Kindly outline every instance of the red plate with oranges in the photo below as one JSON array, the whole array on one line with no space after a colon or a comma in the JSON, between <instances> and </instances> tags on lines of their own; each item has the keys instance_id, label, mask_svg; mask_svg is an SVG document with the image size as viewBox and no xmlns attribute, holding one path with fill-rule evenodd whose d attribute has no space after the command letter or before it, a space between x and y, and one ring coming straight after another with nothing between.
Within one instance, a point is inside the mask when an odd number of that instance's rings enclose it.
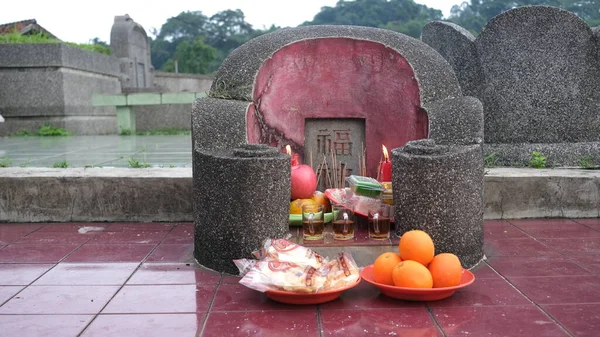
<instances>
[{"instance_id":1,"label":"red plate with oranges","mask_svg":"<svg viewBox=\"0 0 600 337\"><path fill-rule=\"evenodd\" d=\"M433 301L447 298L453 295L456 291L472 284L475 280L474 274L468 270L464 269L462 271L460 284L452 287L432 288L412 288L400 287L377 283L374 278L373 271L373 265L369 265L362 270L360 275L365 281L374 285L379 288L381 292L387 296L398 299L413 301Z\"/></svg>"}]
</instances>

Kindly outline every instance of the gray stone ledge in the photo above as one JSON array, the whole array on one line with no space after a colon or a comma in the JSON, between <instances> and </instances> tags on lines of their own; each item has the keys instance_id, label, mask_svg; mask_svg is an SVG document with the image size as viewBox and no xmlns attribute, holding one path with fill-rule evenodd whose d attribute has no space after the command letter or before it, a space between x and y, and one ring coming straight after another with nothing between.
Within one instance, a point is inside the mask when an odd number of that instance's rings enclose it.
<instances>
[{"instance_id":1,"label":"gray stone ledge","mask_svg":"<svg viewBox=\"0 0 600 337\"><path fill-rule=\"evenodd\" d=\"M159 168L143 169L121 168L81 168L63 169L41 168L0 168L0 222L93 222L116 221L149 222L192 222L192 168ZM548 217L600 217L600 170L564 169L486 168L485 183L485 219L543 218Z\"/></svg>"}]
</instances>

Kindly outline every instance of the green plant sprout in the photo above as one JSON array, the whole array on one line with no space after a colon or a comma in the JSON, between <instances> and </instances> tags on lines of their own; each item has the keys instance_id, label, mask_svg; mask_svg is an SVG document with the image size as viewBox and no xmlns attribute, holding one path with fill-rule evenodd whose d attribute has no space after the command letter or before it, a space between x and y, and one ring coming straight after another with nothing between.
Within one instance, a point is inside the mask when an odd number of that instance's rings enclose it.
<instances>
[{"instance_id":1,"label":"green plant sprout","mask_svg":"<svg viewBox=\"0 0 600 337\"><path fill-rule=\"evenodd\" d=\"M12 161L8 155L4 156L5 157L0 158L0 167L4 168L9 167L11 166L13 161Z\"/></svg>"},{"instance_id":2,"label":"green plant sprout","mask_svg":"<svg viewBox=\"0 0 600 337\"><path fill-rule=\"evenodd\" d=\"M129 166L129 167L134 168L147 168L151 166L151 165L146 163L145 160L141 162L136 159L137 158L132 157L128 160Z\"/></svg>"},{"instance_id":3,"label":"green plant sprout","mask_svg":"<svg viewBox=\"0 0 600 337\"><path fill-rule=\"evenodd\" d=\"M497 165L498 157L496 153L490 153L484 157L484 166L487 167L496 167Z\"/></svg>"},{"instance_id":4,"label":"green plant sprout","mask_svg":"<svg viewBox=\"0 0 600 337\"><path fill-rule=\"evenodd\" d=\"M529 166L533 168L546 168L547 166L547 159L541 152L535 151L534 151L531 156L529 163Z\"/></svg>"},{"instance_id":5,"label":"green plant sprout","mask_svg":"<svg viewBox=\"0 0 600 337\"><path fill-rule=\"evenodd\" d=\"M61 161L63 162L55 162L52 166L52 168L68 168L69 166L69 165L66 160Z\"/></svg>"}]
</instances>

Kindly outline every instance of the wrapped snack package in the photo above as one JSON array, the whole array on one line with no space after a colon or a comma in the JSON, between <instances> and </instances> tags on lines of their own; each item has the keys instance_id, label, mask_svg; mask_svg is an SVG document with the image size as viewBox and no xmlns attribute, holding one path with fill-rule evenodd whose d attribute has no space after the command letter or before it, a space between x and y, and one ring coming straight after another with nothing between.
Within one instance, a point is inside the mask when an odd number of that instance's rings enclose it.
<instances>
[{"instance_id":1,"label":"wrapped snack package","mask_svg":"<svg viewBox=\"0 0 600 337\"><path fill-rule=\"evenodd\" d=\"M329 261L310 249L296 244L286 239L270 239L265 241L264 247L252 253L258 260L246 259L241 259L233 261L238 268L242 277L240 283L252 289L263 292L270 290L276 290L303 293L312 293L344 287L357 281L359 277L359 270L356 263L350 254L345 252L340 253L335 260Z\"/></svg>"},{"instance_id":2,"label":"wrapped snack package","mask_svg":"<svg viewBox=\"0 0 600 337\"><path fill-rule=\"evenodd\" d=\"M360 272L358 266L352 256L346 252L340 252L335 260L329 261L329 270L327 274L327 278L324 286L323 287L323 291L331 290L348 286L355 283L359 278Z\"/></svg>"},{"instance_id":3,"label":"wrapped snack package","mask_svg":"<svg viewBox=\"0 0 600 337\"><path fill-rule=\"evenodd\" d=\"M267 257L265 259L256 261L250 269L239 282L250 288L263 292L270 290L281 290L302 293L315 293L322 289L327 279L326 274L324 274L325 268L317 269L307 265L297 265L292 263L280 262Z\"/></svg>"},{"instance_id":4,"label":"wrapped snack package","mask_svg":"<svg viewBox=\"0 0 600 337\"><path fill-rule=\"evenodd\" d=\"M258 259L271 258L277 261L299 265L307 265L312 267L318 269L328 261L312 250L303 246L294 243L286 239L267 239L264 244L262 249L253 252L253 255Z\"/></svg>"}]
</instances>

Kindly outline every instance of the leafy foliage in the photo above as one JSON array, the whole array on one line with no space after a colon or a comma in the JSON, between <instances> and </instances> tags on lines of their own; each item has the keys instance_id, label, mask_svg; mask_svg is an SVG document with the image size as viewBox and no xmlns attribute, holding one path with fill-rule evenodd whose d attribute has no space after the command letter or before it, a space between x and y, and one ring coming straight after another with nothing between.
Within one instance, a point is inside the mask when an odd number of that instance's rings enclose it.
<instances>
[{"instance_id":1,"label":"leafy foliage","mask_svg":"<svg viewBox=\"0 0 600 337\"><path fill-rule=\"evenodd\" d=\"M134 168L147 168L151 166L151 165L146 163L144 159L142 162L141 162L136 159L137 158L132 157L128 160L129 166L129 167Z\"/></svg>"},{"instance_id":2,"label":"leafy foliage","mask_svg":"<svg viewBox=\"0 0 600 337\"><path fill-rule=\"evenodd\" d=\"M52 168L68 168L69 166L69 164L65 161L67 160L64 160L60 162L55 162L52 166Z\"/></svg>"},{"instance_id":3,"label":"leafy foliage","mask_svg":"<svg viewBox=\"0 0 600 337\"><path fill-rule=\"evenodd\" d=\"M477 35L492 18L501 13L510 9L523 6L539 5L554 6L575 13L588 23L592 27L600 24L600 11L597 1L593 0L471 0L470 3L465 1L462 4L453 6L449 20L469 30Z\"/></svg>"},{"instance_id":4,"label":"leafy foliage","mask_svg":"<svg viewBox=\"0 0 600 337\"><path fill-rule=\"evenodd\" d=\"M45 34L38 32L32 34L24 35L15 30L13 32L0 35L0 43L21 44L50 43L63 43L84 50L106 54L106 55L110 55L110 49L108 45L97 38L91 40L91 43L85 44L80 44L69 42L65 42L49 37Z\"/></svg>"},{"instance_id":5,"label":"leafy foliage","mask_svg":"<svg viewBox=\"0 0 600 337\"><path fill-rule=\"evenodd\" d=\"M535 151L534 151L531 156L529 163L529 166L533 168L546 168L547 166L547 159L541 152Z\"/></svg>"},{"instance_id":6,"label":"leafy foliage","mask_svg":"<svg viewBox=\"0 0 600 337\"><path fill-rule=\"evenodd\" d=\"M11 166L13 162L8 155L1 158L0 159L0 168L10 167Z\"/></svg>"}]
</instances>

